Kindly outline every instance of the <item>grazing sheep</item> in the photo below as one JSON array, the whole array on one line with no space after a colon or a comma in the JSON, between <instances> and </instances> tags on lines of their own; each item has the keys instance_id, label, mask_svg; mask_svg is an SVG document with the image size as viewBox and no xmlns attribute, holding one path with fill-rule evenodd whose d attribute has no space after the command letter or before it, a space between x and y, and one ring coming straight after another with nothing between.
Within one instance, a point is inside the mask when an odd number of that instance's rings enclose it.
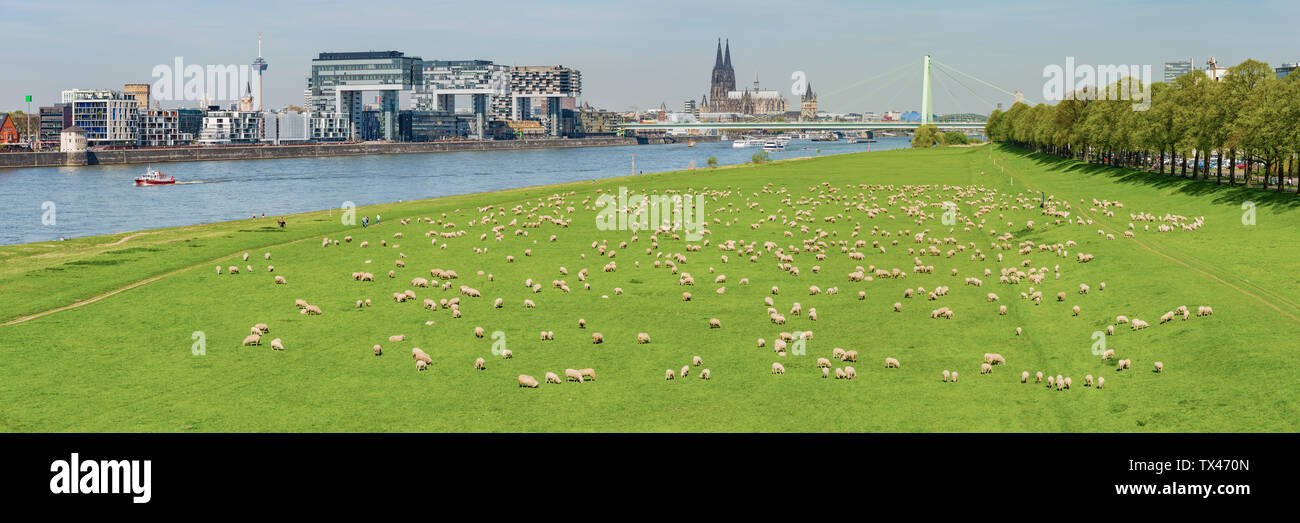
<instances>
[{"instance_id":1,"label":"grazing sheep","mask_svg":"<svg viewBox=\"0 0 1300 523\"><path fill-rule=\"evenodd\" d=\"M855 368L847 365L844 369L845 375L845 379L855 379L857 375Z\"/></svg>"},{"instance_id":2,"label":"grazing sheep","mask_svg":"<svg viewBox=\"0 0 1300 523\"><path fill-rule=\"evenodd\" d=\"M1098 377L1097 380L1097 389L1100 389L1104 387L1105 380L1104 377Z\"/></svg>"},{"instance_id":3,"label":"grazing sheep","mask_svg":"<svg viewBox=\"0 0 1300 523\"><path fill-rule=\"evenodd\" d=\"M426 370L428 366L428 362L423 360L417 360L415 363L417 372L421 372Z\"/></svg>"},{"instance_id":4,"label":"grazing sheep","mask_svg":"<svg viewBox=\"0 0 1300 523\"><path fill-rule=\"evenodd\" d=\"M481 327L475 327L474 331L474 335L478 338L483 338L485 333L484 329Z\"/></svg>"},{"instance_id":5,"label":"grazing sheep","mask_svg":"<svg viewBox=\"0 0 1300 523\"><path fill-rule=\"evenodd\" d=\"M821 370L822 374L822 378L825 379L829 377L830 368L828 367L822 367Z\"/></svg>"},{"instance_id":6,"label":"grazing sheep","mask_svg":"<svg viewBox=\"0 0 1300 523\"><path fill-rule=\"evenodd\" d=\"M846 353L844 349L837 347L832 350L832 358L839 360L843 359Z\"/></svg>"},{"instance_id":7,"label":"grazing sheep","mask_svg":"<svg viewBox=\"0 0 1300 523\"><path fill-rule=\"evenodd\" d=\"M404 341L405 337L404 335L393 335L389 337L389 341L392 342L399 342Z\"/></svg>"},{"instance_id":8,"label":"grazing sheep","mask_svg":"<svg viewBox=\"0 0 1300 523\"><path fill-rule=\"evenodd\" d=\"M858 354L856 350L848 350L842 355L841 361L850 362L857 362Z\"/></svg>"},{"instance_id":9,"label":"grazing sheep","mask_svg":"<svg viewBox=\"0 0 1300 523\"><path fill-rule=\"evenodd\" d=\"M428 364L432 364L432 361L428 354L423 351L417 347L412 349L413 360L419 361L423 361Z\"/></svg>"},{"instance_id":10,"label":"grazing sheep","mask_svg":"<svg viewBox=\"0 0 1300 523\"><path fill-rule=\"evenodd\" d=\"M536 305L532 300L528 299L524 299L524 304L526 308L536 308Z\"/></svg>"},{"instance_id":11,"label":"grazing sheep","mask_svg":"<svg viewBox=\"0 0 1300 523\"><path fill-rule=\"evenodd\" d=\"M270 346L273 350L277 350L281 351L285 350L281 338L276 338L271 341Z\"/></svg>"},{"instance_id":12,"label":"grazing sheep","mask_svg":"<svg viewBox=\"0 0 1300 523\"><path fill-rule=\"evenodd\" d=\"M595 344L599 344L603 343L603 335L600 333L593 333L592 336L592 343Z\"/></svg>"},{"instance_id":13,"label":"grazing sheep","mask_svg":"<svg viewBox=\"0 0 1300 523\"><path fill-rule=\"evenodd\" d=\"M844 379L847 377L847 373L841 368L836 368L835 371L835 379Z\"/></svg>"},{"instance_id":14,"label":"grazing sheep","mask_svg":"<svg viewBox=\"0 0 1300 523\"><path fill-rule=\"evenodd\" d=\"M502 308L504 303L502 298L496 298L493 304L493 308Z\"/></svg>"},{"instance_id":15,"label":"grazing sheep","mask_svg":"<svg viewBox=\"0 0 1300 523\"><path fill-rule=\"evenodd\" d=\"M694 356L692 362L693 366L701 366L703 363L702 358L699 356Z\"/></svg>"},{"instance_id":16,"label":"grazing sheep","mask_svg":"<svg viewBox=\"0 0 1300 523\"><path fill-rule=\"evenodd\" d=\"M711 318L709 321L709 326L711 329L715 328L719 328L721 327L720 320L717 318Z\"/></svg>"},{"instance_id":17,"label":"grazing sheep","mask_svg":"<svg viewBox=\"0 0 1300 523\"><path fill-rule=\"evenodd\" d=\"M259 330L264 334L269 332L269 327L264 323L258 323L253 327Z\"/></svg>"},{"instance_id":18,"label":"grazing sheep","mask_svg":"<svg viewBox=\"0 0 1300 523\"><path fill-rule=\"evenodd\" d=\"M483 357L479 357L475 359L474 368L477 370L485 370L485 361Z\"/></svg>"},{"instance_id":19,"label":"grazing sheep","mask_svg":"<svg viewBox=\"0 0 1300 523\"><path fill-rule=\"evenodd\" d=\"M216 272L218 275L222 274L222 267L219 265L217 265L216 268Z\"/></svg>"},{"instance_id":20,"label":"grazing sheep","mask_svg":"<svg viewBox=\"0 0 1300 523\"><path fill-rule=\"evenodd\" d=\"M1064 389L1068 390L1069 389L1070 389L1072 384L1072 380L1070 377L1066 377L1065 379L1064 377Z\"/></svg>"},{"instance_id":21,"label":"grazing sheep","mask_svg":"<svg viewBox=\"0 0 1300 523\"><path fill-rule=\"evenodd\" d=\"M901 312L902 310L902 304L898 302L896 302L893 307L895 312Z\"/></svg>"},{"instance_id":22,"label":"grazing sheep","mask_svg":"<svg viewBox=\"0 0 1300 523\"><path fill-rule=\"evenodd\" d=\"M233 265L228 267L228 273L233 274L238 274L240 269L236 266L233 266Z\"/></svg>"},{"instance_id":23,"label":"grazing sheep","mask_svg":"<svg viewBox=\"0 0 1300 523\"><path fill-rule=\"evenodd\" d=\"M673 380L675 377L674 371L671 369L667 369L665 375L665 380Z\"/></svg>"},{"instance_id":24,"label":"grazing sheep","mask_svg":"<svg viewBox=\"0 0 1300 523\"><path fill-rule=\"evenodd\" d=\"M579 370L580 377L587 381L595 381L596 378L595 373L593 368L585 368Z\"/></svg>"},{"instance_id":25,"label":"grazing sheep","mask_svg":"<svg viewBox=\"0 0 1300 523\"><path fill-rule=\"evenodd\" d=\"M544 377L545 383L552 384L558 384L562 383L558 375L552 372L546 372Z\"/></svg>"},{"instance_id":26,"label":"grazing sheep","mask_svg":"<svg viewBox=\"0 0 1300 523\"><path fill-rule=\"evenodd\" d=\"M507 349L502 349L500 352L501 357L504 359L511 359L513 358L513 354L511 350Z\"/></svg>"},{"instance_id":27,"label":"grazing sheep","mask_svg":"<svg viewBox=\"0 0 1300 523\"><path fill-rule=\"evenodd\" d=\"M999 315L1006 315L1008 310L1006 306L1002 304L999 308Z\"/></svg>"},{"instance_id":28,"label":"grazing sheep","mask_svg":"<svg viewBox=\"0 0 1300 523\"><path fill-rule=\"evenodd\" d=\"M950 382L953 383L957 382L958 378L958 373L957 371L953 371L951 375L951 379Z\"/></svg>"},{"instance_id":29,"label":"grazing sheep","mask_svg":"<svg viewBox=\"0 0 1300 523\"><path fill-rule=\"evenodd\" d=\"M375 356L381 356L382 354L382 349L381 345L377 344L375 344L372 348L372 350Z\"/></svg>"},{"instance_id":30,"label":"grazing sheep","mask_svg":"<svg viewBox=\"0 0 1300 523\"><path fill-rule=\"evenodd\" d=\"M518 375L518 381L519 387L536 388L540 385L537 380L531 376L527 375Z\"/></svg>"},{"instance_id":31,"label":"grazing sheep","mask_svg":"<svg viewBox=\"0 0 1300 523\"><path fill-rule=\"evenodd\" d=\"M685 301L690 301L692 296L691 293L687 292L683 292L682 295L682 300Z\"/></svg>"},{"instance_id":32,"label":"grazing sheep","mask_svg":"<svg viewBox=\"0 0 1300 523\"><path fill-rule=\"evenodd\" d=\"M680 377L684 378L688 376L689 368L689 366L683 366L680 372Z\"/></svg>"},{"instance_id":33,"label":"grazing sheep","mask_svg":"<svg viewBox=\"0 0 1300 523\"><path fill-rule=\"evenodd\" d=\"M1055 377L1051 376L1047 376L1047 388L1050 389L1054 387L1055 385Z\"/></svg>"},{"instance_id":34,"label":"grazing sheep","mask_svg":"<svg viewBox=\"0 0 1300 523\"><path fill-rule=\"evenodd\" d=\"M638 333L636 337L637 344L646 344L650 343L650 338L648 333Z\"/></svg>"},{"instance_id":35,"label":"grazing sheep","mask_svg":"<svg viewBox=\"0 0 1300 523\"><path fill-rule=\"evenodd\" d=\"M1078 316L1080 312L1080 307L1076 305L1072 308L1073 316Z\"/></svg>"},{"instance_id":36,"label":"grazing sheep","mask_svg":"<svg viewBox=\"0 0 1300 523\"><path fill-rule=\"evenodd\" d=\"M1112 349L1106 349L1102 354L1101 359L1104 361L1115 357L1115 351Z\"/></svg>"},{"instance_id":37,"label":"grazing sheep","mask_svg":"<svg viewBox=\"0 0 1300 523\"><path fill-rule=\"evenodd\" d=\"M1086 387L1090 387L1094 384L1094 379L1092 375L1090 374L1085 376L1084 386Z\"/></svg>"},{"instance_id":38,"label":"grazing sheep","mask_svg":"<svg viewBox=\"0 0 1300 523\"><path fill-rule=\"evenodd\" d=\"M256 345L260 345L260 336L256 334L250 334L244 339L242 345L245 346Z\"/></svg>"},{"instance_id":39,"label":"grazing sheep","mask_svg":"<svg viewBox=\"0 0 1300 523\"><path fill-rule=\"evenodd\" d=\"M771 374L780 374L784 375L786 371L784 366L778 362L774 362L771 367Z\"/></svg>"},{"instance_id":40,"label":"grazing sheep","mask_svg":"<svg viewBox=\"0 0 1300 523\"><path fill-rule=\"evenodd\" d=\"M830 367L831 365L830 360L825 358L818 358L816 362L816 367Z\"/></svg>"},{"instance_id":41,"label":"grazing sheep","mask_svg":"<svg viewBox=\"0 0 1300 523\"><path fill-rule=\"evenodd\" d=\"M992 370L992 366L991 365L987 363L983 363L982 365L981 363L981 370L980 372L982 375L987 374L991 374Z\"/></svg>"},{"instance_id":42,"label":"grazing sheep","mask_svg":"<svg viewBox=\"0 0 1300 523\"><path fill-rule=\"evenodd\" d=\"M1029 375L1028 371L1023 371L1021 377L1021 383L1028 383Z\"/></svg>"},{"instance_id":43,"label":"grazing sheep","mask_svg":"<svg viewBox=\"0 0 1300 523\"><path fill-rule=\"evenodd\" d=\"M1044 375L1042 371L1038 371L1036 374L1036 378L1035 383L1042 383Z\"/></svg>"},{"instance_id":44,"label":"grazing sheep","mask_svg":"<svg viewBox=\"0 0 1300 523\"><path fill-rule=\"evenodd\" d=\"M1017 337L1021 335L1023 331L1021 327L1017 327L1015 331Z\"/></svg>"},{"instance_id":45,"label":"grazing sheep","mask_svg":"<svg viewBox=\"0 0 1300 523\"><path fill-rule=\"evenodd\" d=\"M699 378L703 380L709 380L711 377L711 371L708 369L704 369L699 373Z\"/></svg>"},{"instance_id":46,"label":"grazing sheep","mask_svg":"<svg viewBox=\"0 0 1300 523\"><path fill-rule=\"evenodd\" d=\"M1154 365L1154 372L1157 373L1162 373L1163 371L1163 363L1159 361L1155 361L1153 365Z\"/></svg>"},{"instance_id":47,"label":"grazing sheep","mask_svg":"<svg viewBox=\"0 0 1300 523\"><path fill-rule=\"evenodd\" d=\"M897 368L901 367L901 366L898 360L892 357L886 357L885 360L885 368ZM852 360L856 362L856 359Z\"/></svg>"},{"instance_id":48,"label":"grazing sheep","mask_svg":"<svg viewBox=\"0 0 1300 523\"><path fill-rule=\"evenodd\" d=\"M757 341L757 348L761 348L765 347L765 340L762 338L758 338Z\"/></svg>"}]
</instances>

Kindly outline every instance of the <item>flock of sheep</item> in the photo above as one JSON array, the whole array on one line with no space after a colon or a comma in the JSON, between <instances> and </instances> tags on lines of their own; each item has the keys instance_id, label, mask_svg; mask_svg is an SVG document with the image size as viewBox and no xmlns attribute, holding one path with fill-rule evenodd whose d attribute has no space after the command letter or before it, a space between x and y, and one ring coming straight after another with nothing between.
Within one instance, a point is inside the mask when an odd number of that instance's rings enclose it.
<instances>
[{"instance_id":1,"label":"flock of sheep","mask_svg":"<svg viewBox=\"0 0 1300 523\"><path fill-rule=\"evenodd\" d=\"M1045 218L1024 222L1024 231L1095 225L1069 203L1023 195L1008 195L980 186L885 185L811 186L803 193L769 182L747 194L738 187L703 189L703 205L711 206L701 240L683 240L681 231L666 225L625 232L625 240L595 239L584 252L565 253L566 265L543 267L529 260L561 234L591 234L583 221L570 232L576 213L597 211L596 194L557 193L512 204L492 205L435 217L403 218L396 226L412 232L423 227L429 246L409 246L410 258L399 244L378 240L395 258L385 280L365 271L352 272L356 310L370 308L372 288L391 292L393 308L424 294L423 309L461 319L468 304L491 295L491 309L544 307L549 297L583 293L602 299L626 295L623 288L613 286L628 270L695 289L712 281L714 294L725 296L729 279L742 289L763 278L773 282L760 310L755 302L752 317L727 319L752 325L761 309L768 327L776 328L794 322L816 323L843 311L839 286L803 285L799 280L821 275L837 256L854 266L845 279L859 303L887 291L875 290L886 281L915 281L888 310L904 315L910 301L946 302L956 293L974 293L989 310L964 309L961 317L1006 317L1017 293L1025 307L1042 307L1044 294L1052 286L1056 302L1072 305L1059 321L1084 314L1086 302L1075 303L1061 287L1064 262L1089 263L1099 258L1079 251L1079 242L1043 243L1014 239L1021 229L1009 220L1003 232L997 222L1011 212L1037 212ZM816 357L816 371L824 379L856 380L859 372L852 366L833 367L832 362L857 363L858 351L835 347L828 358ZM775 360L769 374L786 375L786 355L815 338L811 329L772 335ZM594 368L565 369L563 373L544 371L542 382L527 374L517 375L518 387L596 381ZM523 280L523 289L510 294L486 268L492 265L483 258L530 268L536 277ZM1195 232L1205 219L1133 213L1133 222L1157 222L1157 232ZM351 248L352 235L342 239L321 238L321 248L352 259L359 248L384 257L365 240ZM526 241L544 227L556 233L505 256L488 254L509 238ZM664 370L664 381L681 381L704 363L697 354L688 365ZM945 198L961 201L965 208L952 223L939 224ZM986 377L1008 362L1001 354L985 353L978 373ZM418 269L418 260L485 268L465 271L466 277L444 268ZM787 308L777 309L777 298L804 293L827 313L792 300ZM1095 199L1088 212L1112 217L1122 203ZM417 372L433 367L436 359L419 348L411 349ZM1119 315L1105 333L1115 335L1115 325L1129 324L1134 332L1149 326L1146 321ZM1069 391L1073 379L1060 373L1046 376L1047 388ZM962 321L952 306L935 304L929 318ZM987 266L971 274L958 267L936 271L935 264L966 261ZM1181 306L1160 316L1160 324L1192 317L1190 308ZM685 290L678 305L692 311L709 303ZM1112 349L1101 356L1103 362L1114 362L1117 373L1130 368L1131 359L1116 360ZM302 315L321 315L320 307L298 298L295 304ZM268 329L259 323L243 344L256 346ZM1087 374L1082 385L1102 390L1106 379ZM463 343L453 334L437 332L437 345ZM722 330L724 319L711 316L701 330ZM650 345L650 332L638 332L628 345ZM899 358L887 356L882 367L903 372ZM943 368L942 383L957 383L959 372ZM635 217L648 210L643 204L619 212ZM542 330L538 342L556 341L555 330ZM1087 297L1094 287L1079 281L1076 294ZM607 342L602 332L589 335L593 346ZM1196 317L1212 316L1212 307L1198 306ZM1133 238L1139 229L1131 221L1123 238ZM575 271L576 283L569 282L571 264L588 265ZM905 252L913 265L890 263ZM851 314L860 317L886 310L868 308ZM475 358L474 370L488 369L484 357ZM512 350L493 351L493 356L514 359ZM474 339L484 339L486 332L482 326L473 328ZM694 375L709 381L711 369L701 368ZM1101 241L1122 241L1100 229ZM959 277L968 290L949 290ZM1036 371L1032 383L1044 383L1044 371ZM389 344L407 341L405 335L392 335ZM1030 371L1020 372L1020 383L1030 383ZM712 276L698 280L683 268ZM370 347L375 357L384 354L381 344ZM1154 372L1164 372L1163 362L1153 361ZM231 264L224 272L239 275L240 268ZM274 284L288 284L284 276L274 275ZM577 329L587 329L587 320L578 317ZM459 283L469 278L484 290ZM733 226L726 239L713 237ZM1025 335L1024 326L1015 326L1015 336ZM771 230L765 239L746 239ZM981 234L989 238L985 245L975 242ZM1106 282L1097 282L1097 291L1106 291ZM764 338L757 339L759 349L768 346ZM390 282L409 281L409 289ZM988 288L1006 288L1002 296ZM745 225L741 216L757 217ZM278 338L271 347L284 350ZM542 278L553 276L548 288Z\"/></svg>"}]
</instances>

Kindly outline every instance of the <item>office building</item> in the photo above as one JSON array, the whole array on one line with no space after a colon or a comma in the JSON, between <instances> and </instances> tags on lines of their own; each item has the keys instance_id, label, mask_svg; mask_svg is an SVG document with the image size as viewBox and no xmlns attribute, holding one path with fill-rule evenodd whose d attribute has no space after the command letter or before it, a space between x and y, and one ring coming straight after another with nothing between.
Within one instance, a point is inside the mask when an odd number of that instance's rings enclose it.
<instances>
[{"instance_id":1,"label":"office building","mask_svg":"<svg viewBox=\"0 0 1300 523\"><path fill-rule=\"evenodd\" d=\"M193 143L195 138L195 134L180 132L180 114L178 110L149 109L139 111L138 124L138 135L137 144L141 147L169 147L189 145Z\"/></svg>"},{"instance_id":2,"label":"office building","mask_svg":"<svg viewBox=\"0 0 1300 523\"><path fill-rule=\"evenodd\" d=\"M243 145L260 143L262 137L264 133L262 114L254 111L222 111L210 111L203 117L203 123L198 139L199 144L207 146L224 145Z\"/></svg>"},{"instance_id":3,"label":"office building","mask_svg":"<svg viewBox=\"0 0 1300 523\"><path fill-rule=\"evenodd\" d=\"M60 134L63 129L73 126L71 104L58 104L39 108L40 119L38 140L42 149L51 149L58 148L60 144Z\"/></svg>"},{"instance_id":4,"label":"office building","mask_svg":"<svg viewBox=\"0 0 1300 523\"><path fill-rule=\"evenodd\" d=\"M362 120L358 117L364 109L362 96L365 91L376 91L380 92L379 125L381 139L395 141L398 133L398 101L400 91L411 91L421 87L423 76L421 69L422 60L418 57L409 57L398 51L321 53L311 61L311 112L344 113L354 125L350 135L358 139L361 131L356 125Z\"/></svg>"},{"instance_id":5,"label":"office building","mask_svg":"<svg viewBox=\"0 0 1300 523\"><path fill-rule=\"evenodd\" d=\"M1178 77L1188 73L1194 70L1194 63L1190 58L1189 60L1164 62L1164 84L1171 84Z\"/></svg>"},{"instance_id":6,"label":"office building","mask_svg":"<svg viewBox=\"0 0 1300 523\"><path fill-rule=\"evenodd\" d=\"M123 92L127 97L136 101L138 109L143 111L149 109L150 105L150 84L125 84Z\"/></svg>"},{"instance_id":7,"label":"office building","mask_svg":"<svg viewBox=\"0 0 1300 523\"><path fill-rule=\"evenodd\" d=\"M83 129L86 133L89 146L137 145L138 100L129 98L122 91L75 89L63 91L62 96L64 103L71 103L73 124Z\"/></svg>"}]
</instances>

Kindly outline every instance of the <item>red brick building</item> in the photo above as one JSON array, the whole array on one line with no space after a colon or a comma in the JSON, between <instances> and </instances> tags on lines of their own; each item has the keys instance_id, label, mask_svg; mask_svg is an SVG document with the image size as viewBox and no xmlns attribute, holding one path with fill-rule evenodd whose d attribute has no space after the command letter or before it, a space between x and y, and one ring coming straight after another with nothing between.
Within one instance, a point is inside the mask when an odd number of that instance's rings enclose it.
<instances>
[{"instance_id":1,"label":"red brick building","mask_svg":"<svg viewBox=\"0 0 1300 523\"><path fill-rule=\"evenodd\" d=\"M7 145L14 145L22 143L21 137L18 131L16 124L9 114L5 113L0 113L0 144Z\"/></svg>"}]
</instances>

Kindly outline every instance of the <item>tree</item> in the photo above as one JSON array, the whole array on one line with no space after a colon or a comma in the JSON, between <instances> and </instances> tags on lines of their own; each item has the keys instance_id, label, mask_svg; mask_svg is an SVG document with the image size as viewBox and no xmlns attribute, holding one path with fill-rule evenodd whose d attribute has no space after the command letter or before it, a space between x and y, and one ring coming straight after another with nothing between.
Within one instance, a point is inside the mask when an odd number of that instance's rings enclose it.
<instances>
[{"instance_id":1,"label":"tree","mask_svg":"<svg viewBox=\"0 0 1300 523\"><path fill-rule=\"evenodd\" d=\"M751 162L755 164L760 164L766 162L771 161L770 155L765 151L760 151L755 153L751 157Z\"/></svg>"},{"instance_id":2,"label":"tree","mask_svg":"<svg viewBox=\"0 0 1300 523\"><path fill-rule=\"evenodd\" d=\"M964 133L953 131L943 133L940 137L940 140L943 145L964 145L970 143L967 137Z\"/></svg>"},{"instance_id":3,"label":"tree","mask_svg":"<svg viewBox=\"0 0 1300 523\"><path fill-rule=\"evenodd\" d=\"M928 148L940 142L941 138L937 127L933 124L926 124L918 127L911 142L911 146L915 148Z\"/></svg>"},{"instance_id":4,"label":"tree","mask_svg":"<svg viewBox=\"0 0 1300 523\"><path fill-rule=\"evenodd\" d=\"M706 161L708 167L713 168L717 167L718 163L718 159L714 156L710 156Z\"/></svg>"}]
</instances>

